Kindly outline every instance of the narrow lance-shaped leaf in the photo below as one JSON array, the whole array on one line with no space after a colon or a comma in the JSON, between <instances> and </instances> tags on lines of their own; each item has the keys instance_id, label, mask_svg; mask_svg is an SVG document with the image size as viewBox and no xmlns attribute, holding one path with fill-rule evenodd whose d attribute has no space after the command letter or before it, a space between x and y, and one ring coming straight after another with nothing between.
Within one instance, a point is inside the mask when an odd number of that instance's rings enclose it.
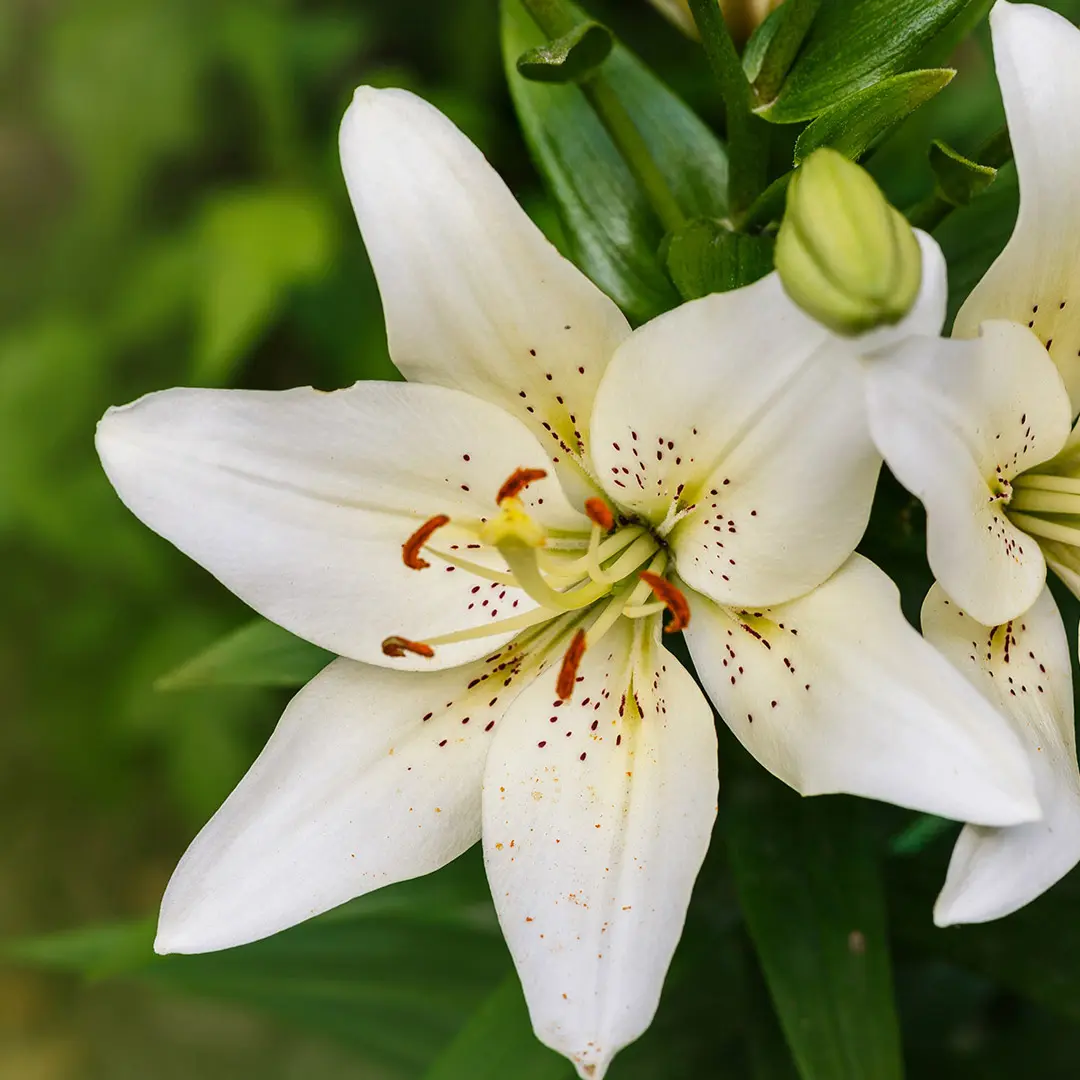
<instances>
[{"instance_id":1,"label":"narrow lance-shaped leaf","mask_svg":"<svg viewBox=\"0 0 1080 1080\"><path fill-rule=\"evenodd\" d=\"M899 1080L903 1072L898 1029L892 990L883 892L874 855L856 802L843 796L802 799L772 782L756 780L737 787L731 804L728 834L732 867L743 910L783 1029L802 1080Z\"/></svg>"},{"instance_id":2,"label":"narrow lance-shaped leaf","mask_svg":"<svg viewBox=\"0 0 1080 1080\"><path fill-rule=\"evenodd\" d=\"M965 206L989 187L995 178L998 170L987 165L982 165L965 157L942 141L934 140L929 152L929 159L936 178L938 194L952 206Z\"/></svg>"},{"instance_id":3,"label":"narrow lance-shaped leaf","mask_svg":"<svg viewBox=\"0 0 1080 1080\"><path fill-rule=\"evenodd\" d=\"M667 248L667 266L672 279L684 300L690 300L716 292L728 291L756 281L772 270L774 241L771 237L736 233L714 219L696 219L670 237Z\"/></svg>"},{"instance_id":4,"label":"narrow lance-shaped leaf","mask_svg":"<svg viewBox=\"0 0 1080 1080\"><path fill-rule=\"evenodd\" d=\"M173 671L159 679L156 685L159 690L178 690L209 686L263 686L292 688L304 685L334 658L333 654L299 638L273 623L263 619L255 619L220 639Z\"/></svg>"},{"instance_id":5,"label":"narrow lance-shaped leaf","mask_svg":"<svg viewBox=\"0 0 1080 1080\"><path fill-rule=\"evenodd\" d=\"M610 54L613 44L612 36L606 28L594 22L582 22L567 34L545 45L535 47L520 55L516 64L519 74L531 81L561 83L578 81L590 75Z\"/></svg>"},{"instance_id":6,"label":"narrow lance-shaped leaf","mask_svg":"<svg viewBox=\"0 0 1080 1080\"><path fill-rule=\"evenodd\" d=\"M892 77L847 97L823 113L803 130L796 142L794 160L797 165L819 147L828 146L855 160L918 108L946 87L956 73L951 69L933 69L910 72Z\"/></svg>"},{"instance_id":7,"label":"narrow lance-shaped leaf","mask_svg":"<svg viewBox=\"0 0 1080 1080\"><path fill-rule=\"evenodd\" d=\"M569 1080L575 1073L569 1062L537 1040L533 1032L523 994L516 974L511 972L479 1006L463 1028L424 1074L424 1080L505 1080L508 1076L518 1080Z\"/></svg>"},{"instance_id":8,"label":"narrow lance-shaped leaf","mask_svg":"<svg viewBox=\"0 0 1080 1080\"><path fill-rule=\"evenodd\" d=\"M559 210L576 263L636 322L645 321L680 302L658 252L664 232L646 197L580 89L573 84L557 85L526 80L517 72L517 59L529 50L548 42L518 0L502 0L502 44L507 78L517 113L533 158ZM726 215L727 161L723 147L698 117L623 47L617 44L603 66L604 81L629 113L687 218L722 217Z\"/></svg>"},{"instance_id":9,"label":"narrow lance-shaped leaf","mask_svg":"<svg viewBox=\"0 0 1080 1080\"><path fill-rule=\"evenodd\" d=\"M760 107L759 114L775 123L791 123L816 117L846 97L902 70L917 59L921 51L966 7L970 0L824 0L797 58L774 99Z\"/></svg>"}]
</instances>

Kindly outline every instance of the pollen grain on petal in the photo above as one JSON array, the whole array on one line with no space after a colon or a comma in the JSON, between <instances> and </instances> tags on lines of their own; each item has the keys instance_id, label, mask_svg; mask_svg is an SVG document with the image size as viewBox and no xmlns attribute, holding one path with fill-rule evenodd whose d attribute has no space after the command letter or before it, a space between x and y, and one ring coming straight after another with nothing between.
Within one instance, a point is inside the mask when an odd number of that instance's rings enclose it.
<instances>
[{"instance_id":1,"label":"pollen grain on petal","mask_svg":"<svg viewBox=\"0 0 1080 1080\"><path fill-rule=\"evenodd\" d=\"M434 649L426 643L412 641L399 636L391 636L383 640L381 647L384 655L395 658L403 657L407 652L428 658L434 657Z\"/></svg>"},{"instance_id":2,"label":"pollen grain on petal","mask_svg":"<svg viewBox=\"0 0 1080 1080\"><path fill-rule=\"evenodd\" d=\"M614 528L615 522L614 516L608 504L601 497L591 497L585 501L585 511L590 520L606 532L610 532Z\"/></svg>"},{"instance_id":3,"label":"pollen grain on petal","mask_svg":"<svg viewBox=\"0 0 1080 1080\"><path fill-rule=\"evenodd\" d=\"M450 517L444 514L440 514L431 518L418 528L402 545L403 560L406 566L412 569L421 570L430 566L429 562L421 557L420 553L423 547L438 529L449 523Z\"/></svg>"},{"instance_id":4,"label":"pollen grain on petal","mask_svg":"<svg viewBox=\"0 0 1080 1080\"><path fill-rule=\"evenodd\" d=\"M672 619L664 629L665 633L679 632L688 626L690 619L690 608L685 596L676 586L661 576L648 571L640 571L640 578L648 584L658 599L664 603L672 615Z\"/></svg>"},{"instance_id":5,"label":"pollen grain on petal","mask_svg":"<svg viewBox=\"0 0 1080 1080\"><path fill-rule=\"evenodd\" d=\"M559 699L568 701L572 696L577 674L578 668L586 650L586 634L584 629L578 629L573 638L564 656L558 678L556 688Z\"/></svg>"},{"instance_id":6,"label":"pollen grain on petal","mask_svg":"<svg viewBox=\"0 0 1080 1080\"><path fill-rule=\"evenodd\" d=\"M516 497L529 485L548 476L546 470L541 469L520 467L513 472L500 488L496 497L496 503L501 504L505 499Z\"/></svg>"}]
</instances>

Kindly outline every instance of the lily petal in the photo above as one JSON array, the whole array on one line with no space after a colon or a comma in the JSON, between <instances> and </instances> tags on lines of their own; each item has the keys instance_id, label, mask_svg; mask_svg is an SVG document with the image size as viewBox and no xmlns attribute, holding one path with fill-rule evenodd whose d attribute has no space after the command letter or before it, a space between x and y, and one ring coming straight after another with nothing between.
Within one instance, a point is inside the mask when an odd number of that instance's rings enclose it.
<instances>
[{"instance_id":1,"label":"lily petal","mask_svg":"<svg viewBox=\"0 0 1080 1080\"><path fill-rule=\"evenodd\" d=\"M593 455L602 482L613 499L652 519L662 532L676 524L670 536L682 577L694 588L723 603L777 603L801 594L825 580L851 553L866 526L880 462L866 427L860 371L849 346L809 319L787 298L775 273L748 287L690 302L638 329L619 349L597 394Z\"/></svg>"},{"instance_id":2,"label":"lily petal","mask_svg":"<svg viewBox=\"0 0 1080 1080\"><path fill-rule=\"evenodd\" d=\"M693 617L685 636L702 683L732 731L763 766L804 795L851 793L961 820L1001 825L1033 820L1039 816L1030 770L1018 740L1006 721L903 618L895 585L874 564L856 554L822 587L791 603L748 611L725 609L698 595L690 598Z\"/></svg>"},{"instance_id":3,"label":"lily petal","mask_svg":"<svg viewBox=\"0 0 1080 1080\"><path fill-rule=\"evenodd\" d=\"M1043 820L1002 829L967 825L956 842L945 885L934 908L934 919L938 926L986 921L1010 914L1045 892L1080 861L1080 781L1075 748L1071 667L1064 625L1049 590L1044 588L1033 607L1018 619L994 628L978 623L935 585L924 602L922 614L923 633L1012 723L1026 749L1035 777L1037 794L1044 813Z\"/></svg>"},{"instance_id":4,"label":"lily petal","mask_svg":"<svg viewBox=\"0 0 1080 1080\"><path fill-rule=\"evenodd\" d=\"M485 552L467 549L476 536L452 522L474 523L494 513L497 490L516 467L549 464L543 450L524 425L495 406L458 391L429 386L366 382L331 394L303 388L281 392L178 389L153 394L107 414L98 426L97 447L107 474L125 503L139 518L203 566L258 612L302 637L339 654L369 662L429 669L473 660L510 635L439 647L434 658L413 656L387 661L380 643L392 634L418 641L532 610L535 605L524 592L453 569L432 554L429 567L419 572L404 565L401 546L425 520L444 512L452 523L432 537L432 550L478 558ZM589 521L571 509L553 476L532 485L523 495L532 513L548 525L588 531Z\"/></svg>"},{"instance_id":5,"label":"lily petal","mask_svg":"<svg viewBox=\"0 0 1080 1080\"><path fill-rule=\"evenodd\" d=\"M1020 324L996 321L985 323L979 338L964 341L915 337L865 363L868 413L874 439L896 477L925 504L927 512L927 552L931 568L949 594L981 622L991 626L1022 613L1035 601L1045 582L1045 563L1038 543L1007 518L1008 483L1018 474L1055 456L1069 436L1070 408L1062 378L1035 336Z\"/></svg>"},{"instance_id":6,"label":"lily petal","mask_svg":"<svg viewBox=\"0 0 1080 1080\"><path fill-rule=\"evenodd\" d=\"M381 886L429 873L454 859L480 838L483 764L495 735L529 671L519 672L518 652L512 645L488 661L433 674L395 672L343 660L335 661L293 698L268 743L243 780L193 842L174 873L163 900L156 946L157 952L205 952L260 939Z\"/></svg>"},{"instance_id":7,"label":"lily petal","mask_svg":"<svg viewBox=\"0 0 1080 1080\"><path fill-rule=\"evenodd\" d=\"M644 1032L656 1010L663 980L682 929L691 890L707 848L716 811L717 786L716 741L710 707L686 670L657 643L649 642L634 657L631 646L632 629L623 622L584 656L572 702L557 703L551 686L541 678L519 697L499 730L485 772L483 804L485 861L500 921L523 984L537 1038L574 1060L581 1077L600 1080L616 1052Z\"/></svg>"},{"instance_id":8,"label":"lily petal","mask_svg":"<svg viewBox=\"0 0 1080 1080\"><path fill-rule=\"evenodd\" d=\"M404 90L358 89L341 127L341 158L346 181L382 296L392 359L407 379L459 388L497 403L521 417L560 461L580 456L588 439L588 423L595 389L617 344L630 332L618 308L543 237L478 149L439 110Z\"/></svg>"},{"instance_id":9,"label":"lily petal","mask_svg":"<svg viewBox=\"0 0 1080 1080\"><path fill-rule=\"evenodd\" d=\"M996 72L1001 89L1019 179L1021 199L1017 223L1008 244L958 312L953 335L973 337L984 319L1009 318L1031 326L1048 348L1063 375L1072 403L1073 414L1080 410L1080 203L1073 180L1080 164L1080 31L1063 17L1041 6L997 2L990 16Z\"/></svg>"}]
</instances>

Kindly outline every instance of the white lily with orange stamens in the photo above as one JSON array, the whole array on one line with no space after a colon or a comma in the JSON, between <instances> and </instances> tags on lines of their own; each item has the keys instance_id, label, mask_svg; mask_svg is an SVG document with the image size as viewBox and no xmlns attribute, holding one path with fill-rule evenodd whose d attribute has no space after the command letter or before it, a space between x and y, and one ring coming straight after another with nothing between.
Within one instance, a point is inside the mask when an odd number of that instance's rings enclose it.
<instances>
[{"instance_id":1,"label":"white lily with orange stamens","mask_svg":"<svg viewBox=\"0 0 1080 1080\"><path fill-rule=\"evenodd\" d=\"M649 1024L711 833L717 800L716 744L710 703L660 638L664 608L683 629L708 693L741 739L768 768L805 793L848 791L997 826L1037 817L1029 768L1007 723L903 621L892 583L852 551L865 526L879 465L864 423L857 360L788 302L776 278L687 305L632 333L616 307L544 240L476 149L437 111L406 92L359 90L341 128L345 175L383 296L391 353L410 384L361 383L335 393L168 390L107 414L97 438L106 471L128 507L268 618L342 656L296 695L258 761L181 860L163 901L157 946L161 952L217 949L263 937L376 887L438 869L482 837L493 897L539 1036L593 1078Z\"/></svg>"},{"instance_id":2,"label":"white lily with orange stamens","mask_svg":"<svg viewBox=\"0 0 1080 1080\"><path fill-rule=\"evenodd\" d=\"M870 420L876 442L893 472L926 505L928 557L933 571L948 595L982 623L995 626L1023 613L1040 597L1048 564L1080 597L1080 425L1070 428L1080 408L1080 198L1070 179L1080 135L1080 29L1046 8L998 1L990 15L994 55L1020 182L1020 210L1012 238L958 312L952 341L910 339L890 356L868 361Z\"/></svg>"},{"instance_id":3,"label":"white lily with orange stamens","mask_svg":"<svg viewBox=\"0 0 1080 1080\"><path fill-rule=\"evenodd\" d=\"M1044 817L1040 821L1002 828L966 825L955 846L946 881L933 911L937 926L988 921L1010 914L1042 894L1080 862L1080 772L1077 767L1073 691L1070 652L1061 616L1046 587L1027 613L1002 625L990 627L978 623L935 585L923 604L922 616L924 634L1009 718L1023 742L1032 765Z\"/></svg>"}]
</instances>

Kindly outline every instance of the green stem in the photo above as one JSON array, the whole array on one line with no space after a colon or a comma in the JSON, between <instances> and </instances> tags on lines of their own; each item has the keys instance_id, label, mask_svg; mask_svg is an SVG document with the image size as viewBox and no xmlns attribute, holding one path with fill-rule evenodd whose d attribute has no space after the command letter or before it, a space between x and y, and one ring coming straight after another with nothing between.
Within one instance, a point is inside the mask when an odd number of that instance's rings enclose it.
<instances>
[{"instance_id":1,"label":"green stem","mask_svg":"<svg viewBox=\"0 0 1080 1080\"><path fill-rule=\"evenodd\" d=\"M734 221L738 222L744 212L766 186L768 163L769 133L768 124L752 112L753 104L752 92L733 41L716 0L688 0L709 64L719 84L725 105L729 151L729 211Z\"/></svg>"},{"instance_id":2,"label":"green stem","mask_svg":"<svg viewBox=\"0 0 1080 1080\"><path fill-rule=\"evenodd\" d=\"M639 185L666 231L673 232L685 224L686 216L636 124L619 97L600 70L578 85ZM552 40L571 32L580 20L563 0L522 0L523 5L541 30Z\"/></svg>"}]
</instances>

